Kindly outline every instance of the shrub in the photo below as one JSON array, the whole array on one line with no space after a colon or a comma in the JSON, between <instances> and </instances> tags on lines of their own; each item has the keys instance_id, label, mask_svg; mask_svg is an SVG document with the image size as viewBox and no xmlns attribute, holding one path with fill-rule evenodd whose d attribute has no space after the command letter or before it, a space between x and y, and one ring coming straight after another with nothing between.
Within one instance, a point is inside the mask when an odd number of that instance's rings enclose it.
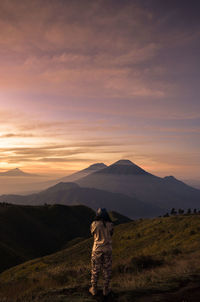
<instances>
[{"instance_id":1,"label":"shrub","mask_svg":"<svg viewBox=\"0 0 200 302\"><path fill-rule=\"evenodd\" d=\"M182 253L182 251L180 249L176 248L172 250L171 253L173 255L178 255Z\"/></svg>"},{"instance_id":2,"label":"shrub","mask_svg":"<svg viewBox=\"0 0 200 302\"><path fill-rule=\"evenodd\" d=\"M139 272L141 271L151 269L160 266L164 264L164 260L156 258L155 258L152 256L146 255L148 256L142 255L140 256L131 258L126 264L121 264L116 267L116 269L118 273L126 273Z\"/></svg>"},{"instance_id":3,"label":"shrub","mask_svg":"<svg viewBox=\"0 0 200 302\"><path fill-rule=\"evenodd\" d=\"M141 256L135 257L132 258L131 261L132 266L135 267L136 270L140 271L146 269L150 269L159 266L163 264L163 260L159 259L156 259L155 257L147 255L148 256L142 255Z\"/></svg>"}]
</instances>

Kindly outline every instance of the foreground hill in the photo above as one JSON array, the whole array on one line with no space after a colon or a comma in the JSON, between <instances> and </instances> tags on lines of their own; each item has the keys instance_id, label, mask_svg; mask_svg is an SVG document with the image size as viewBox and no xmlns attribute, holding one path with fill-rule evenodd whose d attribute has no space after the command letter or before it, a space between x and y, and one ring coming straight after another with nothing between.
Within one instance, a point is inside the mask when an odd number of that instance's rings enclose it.
<instances>
[{"instance_id":1,"label":"foreground hill","mask_svg":"<svg viewBox=\"0 0 200 302\"><path fill-rule=\"evenodd\" d=\"M8 268L33 258L49 254L58 250L68 245L68 242L75 239L79 241L90 236L90 225L95 215L93 210L84 206L64 206L60 205L38 206L23 206L7 204L0 204L0 272ZM122 215L112 211L110 214L114 224L129 222L131 220Z\"/></svg>"},{"instance_id":2,"label":"foreground hill","mask_svg":"<svg viewBox=\"0 0 200 302\"><path fill-rule=\"evenodd\" d=\"M136 197L144 202L152 204L168 211L173 207L178 208L200 208L200 190L191 187L176 179L172 176L162 178L152 175L130 161L128 160L121 160L107 167L76 181L81 187L95 188L112 192L125 194L127 195Z\"/></svg>"},{"instance_id":3,"label":"foreground hill","mask_svg":"<svg viewBox=\"0 0 200 302\"><path fill-rule=\"evenodd\" d=\"M113 271L112 286L115 293L111 301L155 301L184 301L173 296L169 291L181 288L184 293L184 286L188 286L192 281L193 285L200 282L200 253L199 249L200 233L200 221L199 216L189 215L191 216L179 216L136 221L117 226L115 229L113 240ZM41 302L50 301L55 302L62 301L66 302L73 301L81 302L94 301L87 293L89 284L90 268L90 253L93 240L89 239L80 242L66 249L54 254L41 258L30 261L6 271L0 275L0 298L4 299L3 301L21 302L28 301ZM200 294L200 289L197 285L196 290L196 295ZM186 301L200 301L195 299ZM169 300L165 299L169 296Z\"/></svg>"},{"instance_id":4,"label":"foreground hill","mask_svg":"<svg viewBox=\"0 0 200 302\"><path fill-rule=\"evenodd\" d=\"M84 206L76 206L70 207L58 205L34 207L32 206L21 206L0 204L0 272L7 268L32 258L52 253L60 249L70 240L76 237L89 237L89 226L95 215L92 210Z\"/></svg>"},{"instance_id":5,"label":"foreground hill","mask_svg":"<svg viewBox=\"0 0 200 302\"><path fill-rule=\"evenodd\" d=\"M17 204L35 205L52 204L74 205L81 204L90 207L95 210L100 207L104 207L109 210L113 210L121 213L133 219L148 217L152 217L160 215L165 212L156 206L143 202L134 197L131 197L124 194L110 192L93 188L82 188L75 183L65 183L61 182L52 187L51 187L46 190L39 193L24 196L18 195L4 195L0 196L0 201Z\"/></svg>"}]
</instances>

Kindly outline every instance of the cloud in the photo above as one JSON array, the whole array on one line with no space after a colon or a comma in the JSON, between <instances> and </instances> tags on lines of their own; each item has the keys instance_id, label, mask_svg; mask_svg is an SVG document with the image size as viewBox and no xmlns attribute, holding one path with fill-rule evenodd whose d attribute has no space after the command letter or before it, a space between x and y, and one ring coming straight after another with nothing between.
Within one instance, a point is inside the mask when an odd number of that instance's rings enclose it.
<instances>
[{"instance_id":1,"label":"cloud","mask_svg":"<svg viewBox=\"0 0 200 302\"><path fill-rule=\"evenodd\" d=\"M70 144L60 145L48 145L40 147L18 147L0 148L1 156L1 161L9 163L18 163L31 162L29 163L39 162L42 164L50 162L67 162L91 162L91 155L94 156L98 154L120 153L121 153L121 150L115 150L111 151L112 147L122 146L122 144L118 142L103 140L92 140L90 141L81 141Z\"/></svg>"},{"instance_id":2,"label":"cloud","mask_svg":"<svg viewBox=\"0 0 200 302\"><path fill-rule=\"evenodd\" d=\"M163 96L167 91L162 87L154 86L145 79L141 72L138 78L139 71L137 64L153 59L161 46L157 43L148 41L144 44L144 33L149 30L143 23L143 19L149 19L149 15L146 11L135 5L108 6L110 11L106 9L107 5L98 0L95 6L89 0L83 8L80 1L75 4L61 4L60 2L56 5L52 2L47 7L44 1L36 1L32 4L16 6L16 2L8 2L9 4L1 4L4 13L8 18L1 18L3 56L7 59L2 61L2 78L1 85L4 89L10 87L16 91L22 89L26 91L33 89L44 91L49 84L48 89L53 93L58 92L62 94L67 94L68 97L86 95L90 97L97 95L104 97L111 97L154 96ZM59 14L55 14L55 9ZM90 22L87 21L90 16Z\"/></svg>"},{"instance_id":3,"label":"cloud","mask_svg":"<svg viewBox=\"0 0 200 302\"><path fill-rule=\"evenodd\" d=\"M34 135L30 133L27 134L23 133L25 134L19 133L6 133L8 134L1 135L0 138L10 138L17 137L15 138L20 137L25 137L23 138L28 137L34 137Z\"/></svg>"},{"instance_id":4,"label":"cloud","mask_svg":"<svg viewBox=\"0 0 200 302\"><path fill-rule=\"evenodd\" d=\"M157 148L162 154L164 141L166 150L173 151L184 146L188 150L197 148L197 137L199 133L199 123L194 120L200 117L198 52L199 44L199 19L197 5L187 6L183 0L182 6L176 1L171 4L166 0L163 4L159 1L103 0L73 0L44 0L26 1L8 0L0 2L0 62L1 66L0 75L1 79L0 88L0 136L3 155L2 161L15 162L32 162L48 166L48 163L58 163L62 167L64 162L84 160L102 157L108 161L120 155L131 154L138 156L146 148L146 159L153 149L158 159ZM177 123L184 119L185 124ZM187 140L188 146L183 145Z\"/></svg>"}]
</instances>

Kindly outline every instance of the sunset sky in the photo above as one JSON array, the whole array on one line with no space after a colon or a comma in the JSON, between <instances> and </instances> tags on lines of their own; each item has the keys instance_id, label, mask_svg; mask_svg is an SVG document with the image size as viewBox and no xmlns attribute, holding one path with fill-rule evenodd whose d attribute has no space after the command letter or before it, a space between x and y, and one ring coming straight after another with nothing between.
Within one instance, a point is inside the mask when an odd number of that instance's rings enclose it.
<instances>
[{"instance_id":1,"label":"sunset sky","mask_svg":"<svg viewBox=\"0 0 200 302\"><path fill-rule=\"evenodd\" d=\"M0 0L0 172L17 167L28 172L66 174L86 167L95 162L110 164L119 159L127 158L150 172L160 176L171 175L182 178L200 178L200 20L199 16L200 2L195 0L50 0Z\"/></svg>"}]
</instances>

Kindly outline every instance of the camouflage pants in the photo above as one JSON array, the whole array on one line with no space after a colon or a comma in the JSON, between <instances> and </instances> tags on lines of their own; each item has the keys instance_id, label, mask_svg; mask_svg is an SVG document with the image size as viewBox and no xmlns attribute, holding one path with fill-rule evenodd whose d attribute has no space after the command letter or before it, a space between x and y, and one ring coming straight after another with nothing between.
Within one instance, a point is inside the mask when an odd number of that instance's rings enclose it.
<instances>
[{"instance_id":1,"label":"camouflage pants","mask_svg":"<svg viewBox=\"0 0 200 302\"><path fill-rule=\"evenodd\" d=\"M92 252L91 261L91 282L92 286L97 287L97 285L99 274L102 268L102 271L104 279L104 286L105 288L109 288L110 280L111 280L112 266L112 251L108 251L106 252Z\"/></svg>"}]
</instances>

